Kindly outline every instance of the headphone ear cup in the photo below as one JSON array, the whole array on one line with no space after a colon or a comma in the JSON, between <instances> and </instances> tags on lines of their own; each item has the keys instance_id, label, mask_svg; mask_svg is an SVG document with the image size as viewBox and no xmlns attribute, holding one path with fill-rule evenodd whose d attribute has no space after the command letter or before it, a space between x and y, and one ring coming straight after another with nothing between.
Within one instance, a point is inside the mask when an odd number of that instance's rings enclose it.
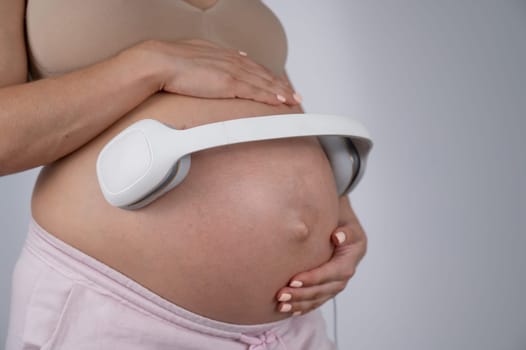
<instances>
[{"instance_id":1,"label":"headphone ear cup","mask_svg":"<svg viewBox=\"0 0 526 350\"><path fill-rule=\"evenodd\" d=\"M142 202L158 190L168 186L173 187L182 181L188 172L190 165L190 156L180 158L173 150L174 146L170 148L165 145L170 145L169 141L179 140L177 132L168 126L156 120L150 119L143 119L129 126L105 145L99 154L96 165L98 180L104 196L110 204L123 208L136 207L137 202Z\"/></svg>"},{"instance_id":2,"label":"headphone ear cup","mask_svg":"<svg viewBox=\"0 0 526 350\"><path fill-rule=\"evenodd\" d=\"M108 195L117 194L121 193L132 186L143 177L147 175L150 170L152 162L152 153L150 145L147 138L141 130L131 130L121 134L104 147L98 158L97 165L97 170L99 182Z\"/></svg>"},{"instance_id":3,"label":"headphone ear cup","mask_svg":"<svg viewBox=\"0 0 526 350\"><path fill-rule=\"evenodd\" d=\"M349 190L357 172L359 167L359 157L355 149L353 153L353 147L352 143L348 138L340 136L334 136L318 136L319 140L331 165L335 180L337 191L340 196L346 194Z\"/></svg>"},{"instance_id":4,"label":"headphone ear cup","mask_svg":"<svg viewBox=\"0 0 526 350\"><path fill-rule=\"evenodd\" d=\"M121 206L121 208L128 209L137 209L147 205L163 195L172 189L184 180L188 173L190 169L191 161L191 155L188 154L179 159L179 160L170 170L163 181L159 185L153 189L146 195L138 201L136 202Z\"/></svg>"}]
</instances>

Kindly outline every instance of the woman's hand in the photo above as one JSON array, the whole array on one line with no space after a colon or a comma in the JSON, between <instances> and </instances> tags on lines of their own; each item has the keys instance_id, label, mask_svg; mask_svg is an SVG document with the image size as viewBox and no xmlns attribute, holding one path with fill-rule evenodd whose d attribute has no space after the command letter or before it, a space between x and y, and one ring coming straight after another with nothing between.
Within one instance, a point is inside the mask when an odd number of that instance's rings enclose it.
<instances>
[{"instance_id":1,"label":"woman's hand","mask_svg":"<svg viewBox=\"0 0 526 350\"><path fill-rule=\"evenodd\" d=\"M173 42L154 40L145 41L129 49L139 54L151 64L160 65L163 69L164 74L159 90L184 95L206 98L240 98L253 100L274 105L285 103L291 105L297 105L300 100L286 80L277 76L267 68L253 61L246 53L222 47L212 42L200 39L190 39Z\"/></svg>"},{"instance_id":2,"label":"woman's hand","mask_svg":"<svg viewBox=\"0 0 526 350\"><path fill-rule=\"evenodd\" d=\"M349 280L354 274L359 263L365 254L367 247L367 239L364 231L351 207L347 196L340 197L340 217L339 226L332 232L331 239L335 246L333 255L329 261L312 270L300 273L292 277L288 286L279 290L276 297L278 301L278 310L282 312L290 312L296 315L302 314L317 308L343 290L346 286Z\"/></svg>"}]
</instances>

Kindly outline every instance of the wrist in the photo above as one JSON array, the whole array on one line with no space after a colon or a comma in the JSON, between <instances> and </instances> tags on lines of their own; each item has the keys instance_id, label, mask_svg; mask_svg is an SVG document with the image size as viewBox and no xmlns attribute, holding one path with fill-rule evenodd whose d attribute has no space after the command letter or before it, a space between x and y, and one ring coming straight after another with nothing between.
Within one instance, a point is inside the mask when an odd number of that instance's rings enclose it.
<instances>
[{"instance_id":1,"label":"wrist","mask_svg":"<svg viewBox=\"0 0 526 350\"><path fill-rule=\"evenodd\" d=\"M157 45L152 41L146 41L125 50L118 54L117 59L123 61L125 66L127 67L128 73L132 75L148 88L151 93L155 93L163 89L166 72L165 65L158 61L156 53L151 49L152 45Z\"/></svg>"}]
</instances>

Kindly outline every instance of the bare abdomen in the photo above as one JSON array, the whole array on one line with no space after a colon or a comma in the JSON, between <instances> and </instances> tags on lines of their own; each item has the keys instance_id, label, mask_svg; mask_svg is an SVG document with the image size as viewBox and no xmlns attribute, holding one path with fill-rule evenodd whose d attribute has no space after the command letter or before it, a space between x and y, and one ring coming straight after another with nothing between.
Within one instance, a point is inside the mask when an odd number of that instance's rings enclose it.
<instances>
[{"instance_id":1,"label":"bare abdomen","mask_svg":"<svg viewBox=\"0 0 526 350\"><path fill-rule=\"evenodd\" d=\"M95 164L99 152L106 142L128 125L139 119L154 118L178 128L186 128L216 121L252 116L300 112L297 108L284 105L277 107L252 101L236 99L214 100L163 94L156 94L89 143L75 152L43 169L35 186L32 203L33 216L40 225L60 239L112 267L170 301L201 315L226 322L248 324L274 321L288 316L276 311L275 293L296 273L315 267L328 260L332 253L329 236L337 224L338 199L330 166L316 138L310 137L253 142L216 148L192 154L191 170L182 184L148 206L136 211L128 211L112 207L104 200L96 179Z\"/></svg>"}]
</instances>

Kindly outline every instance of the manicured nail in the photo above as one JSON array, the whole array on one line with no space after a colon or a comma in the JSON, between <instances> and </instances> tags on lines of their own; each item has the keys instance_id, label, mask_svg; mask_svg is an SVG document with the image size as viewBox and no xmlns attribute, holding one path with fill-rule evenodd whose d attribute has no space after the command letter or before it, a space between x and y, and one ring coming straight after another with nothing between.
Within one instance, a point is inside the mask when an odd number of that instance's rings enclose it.
<instances>
[{"instance_id":1,"label":"manicured nail","mask_svg":"<svg viewBox=\"0 0 526 350\"><path fill-rule=\"evenodd\" d=\"M294 93L293 96L294 100L295 100L299 103L303 102L302 101L302 96L300 94L296 93Z\"/></svg>"},{"instance_id":2,"label":"manicured nail","mask_svg":"<svg viewBox=\"0 0 526 350\"><path fill-rule=\"evenodd\" d=\"M303 282L297 280L293 280L289 285L291 287L298 288L303 286Z\"/></svg>"},{"instance_id":3,"label":"manicured nail","mask_svg":"<svg viewBox=\"0 0 526 350\"><path fill-rule=\"evenodd\" d=\"M282 305L280 309L280 312L288 312L292 309L292 305L287 303L286 303Z\"/></svg>"},{"instance_id":4,"label":"manicured nail","mask_svg":"<svg viewBox=\"0 0 526 350\"><path fill-rule=\"evenodd\" d=\"M298 316L302 314L302 312L300 311L296 311L291 315L296 316Z\"/></svg>"},{"instance_id":5,"label":"manicured nail","mask_svg":"<svg viewBox=\"0 0 526 350\"><path fill-rule=\"evenodd\" d=\"M282 293L279 298L278 300L281 302L288 301L292 299L292 295L289 293Z\"/></svg>"},{"instance_id":6,"label":"manicured nail","mask_svg":"<svg viewBox=\"0 0 526 350\"><path fill-rule=\"evenodd\" d=\"M340 231L339 233L338 231L335 235L338 241L338 244L343 244L341 243L345 242L346 238L346 234L345 233Z\"/></svg>"},{"instance_id":7,"label":"manicured nail","mask_svg":"<svg viewBox=\"0 0 526 350\"><path fill-rule=\"evenodd\" d=\"M276 96L279 101L282 102L286 102L286 98L283 96L279 94L276 95Z\"/></svg>"},{"instance_id":8,"label":"manicured nail","mask_svg":"<svg viewBox=\"0 0 526 350\"><path fill-rule=\"evenodd\" d=\"M247 53L243 51L240 50L238 51L241 56L247 56Z\"/></svg>"}]
</instances>

